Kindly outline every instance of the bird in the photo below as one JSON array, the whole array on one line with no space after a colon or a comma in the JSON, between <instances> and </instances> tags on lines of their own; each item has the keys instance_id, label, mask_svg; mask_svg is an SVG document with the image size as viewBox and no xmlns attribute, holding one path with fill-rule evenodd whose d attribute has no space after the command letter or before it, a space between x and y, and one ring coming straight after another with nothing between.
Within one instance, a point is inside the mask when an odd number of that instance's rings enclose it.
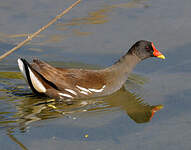
<instances>
[{"instance_id":1,"label":"bird","mask_svg":"<svg viewBox=\"0 0 191 150\"><path fill-rule=\"evenodd\" d=\"M111 94L119 90L124 84L128 78L128 75L136 65L143 60L152 57L156 57L161 59L165 59L165 57L162 53L158 51L152 42L144 40L140 40L135 43L128 51L128 52L117 61L113 64L108 67L101 69L97 69L93 70L89 69L61 68L55 67L45 62L38 59L33 59L33 63L31 64L22 58L18 58L18 65L20 70L27 82L33 92L34 93L39 96L45 96L56 99L61 100L68 102L75 99L80 99L98 97L106 96Z\"/></svg>"}]
</instances>

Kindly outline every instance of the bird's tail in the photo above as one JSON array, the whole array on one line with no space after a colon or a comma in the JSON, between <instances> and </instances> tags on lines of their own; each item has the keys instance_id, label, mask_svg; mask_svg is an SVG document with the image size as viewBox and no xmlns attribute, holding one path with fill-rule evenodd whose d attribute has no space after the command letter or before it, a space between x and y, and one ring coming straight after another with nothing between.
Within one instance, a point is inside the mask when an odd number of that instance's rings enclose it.
<instances>
[{"instance_id":1,"label":"bird's tail","mask_svg":"<svg viewBox=\"0 0 191 150\"><path fill-rule=\"evenodd\" d=\"M38 95L43 95L45 94L48 87L49 86L50 86L46 80L42 75L32 68L30 64L24 59L23 58L19 58L18 61L18 65L21 72L25 78L33 92Z\"/></svg>"}]
</instances>

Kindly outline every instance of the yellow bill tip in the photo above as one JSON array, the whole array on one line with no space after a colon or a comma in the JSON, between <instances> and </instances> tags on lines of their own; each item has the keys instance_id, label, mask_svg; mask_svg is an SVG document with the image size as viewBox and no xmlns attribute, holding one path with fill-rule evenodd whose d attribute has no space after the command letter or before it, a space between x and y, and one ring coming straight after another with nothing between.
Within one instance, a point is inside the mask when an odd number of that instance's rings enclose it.
<instances>
[{"instance_id":1,"label":"yellow bill tip","mask_svg":"<svg viewBox=\"0 0 191 150\"><path fill-rule=\"evenodd\" d=\"M161 59L165 59L165 56L163 55L158 55L160 56L156 56Z\"/></svg>"},{"instance_id":2,"label":"yellow bill tip","mask_svg":"<svg viewBox=\"0 0 191 150\"><path fill-rule=\"evenodd\" d=\"M164 108L164 106L162 105L158 105L155 107L159 110Z\"/></svg>"},{"instance_id":3,"label":"yellow bill tip","mask_svg":"<svg viewBox=\"0 0 191 150\"><path fill-rule=\"evenodd\" d=\"M155 106L152 110L152 112L156 112L164 108L164 106L162 105L159 105Z\"/></svg>"}]
</instances>

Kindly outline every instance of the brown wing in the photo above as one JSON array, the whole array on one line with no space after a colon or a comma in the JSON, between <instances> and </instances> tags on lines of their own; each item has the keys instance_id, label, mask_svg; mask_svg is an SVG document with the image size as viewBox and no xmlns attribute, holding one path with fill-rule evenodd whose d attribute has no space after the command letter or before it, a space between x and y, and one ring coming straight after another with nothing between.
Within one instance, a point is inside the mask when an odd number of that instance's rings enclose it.
<instances>
[{"instance_id":1,"label":"brown wing","mask_svg":"<svg viewBox=\"0 0 191 150\"><path fill-rule=\"evenodd\" d=\"M59 90L61 91L65 91L65 89L71 89L77 91L81 90L79 88L90 89L101 89L105 84L105 79L104 74L103 74L96 70L75 69L68 69L56 68L44 62L37 59L34 59L32 64L31 65L33 68L34 69L38 72L46 79L56 85ZM93 94L93 92L89 92L88 94L92 96ZM82 94L84 93L82 92L81 92Z\"/></svg>"}]
</instances>

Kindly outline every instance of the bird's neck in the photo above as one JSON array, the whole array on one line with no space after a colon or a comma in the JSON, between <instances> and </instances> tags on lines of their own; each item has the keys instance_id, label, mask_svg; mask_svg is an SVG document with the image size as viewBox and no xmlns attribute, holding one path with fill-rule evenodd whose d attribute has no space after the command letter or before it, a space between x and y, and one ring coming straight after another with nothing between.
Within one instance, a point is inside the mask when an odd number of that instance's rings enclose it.
<instances>
[{"instance_id":1,"label":"bird's neck","mask_svg":"<svg viewBox=\"0 0 191 150\"><path fill-rule=\"evenodd\" d=\"M121 57L121 59L119 60L114 64L110 67L106 68L105 71L106 71L108 76L108 80L111 82L111 86L115 87L116 89L114 90L118 90L126 81L128 77L128 75L136 65L137 64L141 61L141 59L134 55L130 54L126 54L125 56Z\"/></svg>"},{"instance_id":2,"label":"bird's neck","mask_svg":"<svg viewBox=\"0 0 191 150\"><path fill-rule=\"evenodd\" d=\"M137 64L142 60L135 55L129 54L127 54L122 57L115 63L110 67L108 69L112 72L116 72L118 75L123 76L128 76L126 75L132 71L132 70L136 65Z\"/></svg>"}]
</instances>

